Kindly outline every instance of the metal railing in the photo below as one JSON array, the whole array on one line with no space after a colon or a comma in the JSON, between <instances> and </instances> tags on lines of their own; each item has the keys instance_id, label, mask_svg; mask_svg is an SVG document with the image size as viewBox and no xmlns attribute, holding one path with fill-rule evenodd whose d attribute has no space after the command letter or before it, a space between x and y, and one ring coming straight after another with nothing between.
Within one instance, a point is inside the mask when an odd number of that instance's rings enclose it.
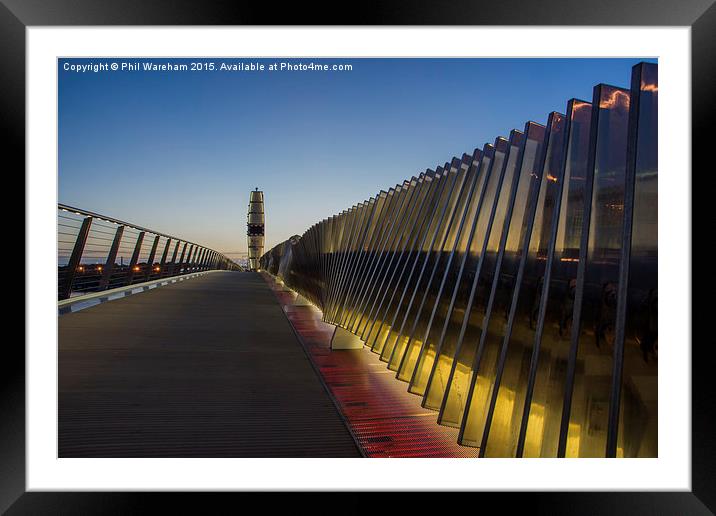
<instances>
[{"instance_id":1,"label":"metal railing","mask_svg":"<svg viewBox=\"0 0 716 516\"><path fill-rule=\"evenodd\" d=\"M209 270L241 270L240 266L219 252L189 241L100 214L58 203L58 300L64 300L76 295L107 290L162 278Z\"/></svg>"}]
</instances>

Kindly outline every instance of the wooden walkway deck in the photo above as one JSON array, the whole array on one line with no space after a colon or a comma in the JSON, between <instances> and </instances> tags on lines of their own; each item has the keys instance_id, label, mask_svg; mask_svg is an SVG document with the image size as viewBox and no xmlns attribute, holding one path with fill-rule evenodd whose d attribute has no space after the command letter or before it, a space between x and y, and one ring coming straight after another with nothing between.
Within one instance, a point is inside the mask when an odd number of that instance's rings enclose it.
<instances>
[{"instance_id":1,"label":"wooden walkway deck","mask_svg":"<svg viewBox=\"0 0 716 516\"><path fill-rule=\"evenodd\" d=\"M59 317L59 457L360 457L358 447L327 393L269 287L257 273L219 272L112 301Z\"/></svg>"}]
</instances>

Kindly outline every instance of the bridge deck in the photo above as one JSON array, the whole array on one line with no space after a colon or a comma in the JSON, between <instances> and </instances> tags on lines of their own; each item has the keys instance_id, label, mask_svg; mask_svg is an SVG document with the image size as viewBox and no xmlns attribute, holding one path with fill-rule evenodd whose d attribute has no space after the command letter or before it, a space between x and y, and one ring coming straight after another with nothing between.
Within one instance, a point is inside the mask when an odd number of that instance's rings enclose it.
<instances>
[{"instance_id":1,"label":"bridge deck","mask_svg":"<svg viewBox=\"0 0 716 516\"><path fill-rule=\"evenodd\" d=\"M123 298L59 317L59 457L360 457L356 444L316 374L271 291L259 275L254 273L219 272Z\"/></svg>"}]
</instances>

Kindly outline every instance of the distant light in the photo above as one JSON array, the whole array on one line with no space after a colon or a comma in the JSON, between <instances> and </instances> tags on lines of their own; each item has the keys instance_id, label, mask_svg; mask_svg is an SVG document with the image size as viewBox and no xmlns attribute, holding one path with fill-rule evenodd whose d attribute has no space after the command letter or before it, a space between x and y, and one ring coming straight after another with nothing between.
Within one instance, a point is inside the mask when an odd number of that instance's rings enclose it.
<instances>
[{"instance_id":1,"label":"distant light","mask_svg":"<svg viewBox=\"0 0 716 516\"><path fill-rule=\"evenodd\" d=\"M80 272L83 272L84 271L84 267L82 266L80 266L76 269Z\"/></svg>"},{"instance_id":2,"label":"distant light","mask_svg":"<svg viewBox=\"0 0 716 516\"><path fill-rule=\"evenodd\" d=\"M135 271L139 271L140 269L140 267L138 266L134 266L133 269Z\"/></svg>"},{"instance_id":3,"label":"distant light","mask_svg":"<svg viewBox=\"0 0 716 516\"><path fill-rule=\"evenodd\" d=\"M97 266L97 270L100 271L102 271L102 266Z\"/></svg>"}]
</instances>

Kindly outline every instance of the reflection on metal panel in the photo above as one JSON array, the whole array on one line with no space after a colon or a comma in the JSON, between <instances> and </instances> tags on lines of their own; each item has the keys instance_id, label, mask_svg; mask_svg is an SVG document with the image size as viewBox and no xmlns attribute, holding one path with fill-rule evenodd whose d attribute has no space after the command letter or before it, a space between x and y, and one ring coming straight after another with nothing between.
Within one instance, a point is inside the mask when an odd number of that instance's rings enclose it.
<instances>
[{"instance_id":1,"label":"reflection on metal panel","mask_svg":"<svg viewBox=\"0 0 716 516\"><path fill-rule=\"evenodd\" d=\"M342 327L357 335L427 408L435 411L437 423L459 429L458 444L479 448L480 457L654 457L657 453L657 139L657 65L641 63L633 68L631 90L598 84L592 102L571 99L564 115L553 111L544 125L530 121L519 131L421 174L321 222L262 255L260 266L318 306L325 322Z\"/></svg>"}]
</instances>

